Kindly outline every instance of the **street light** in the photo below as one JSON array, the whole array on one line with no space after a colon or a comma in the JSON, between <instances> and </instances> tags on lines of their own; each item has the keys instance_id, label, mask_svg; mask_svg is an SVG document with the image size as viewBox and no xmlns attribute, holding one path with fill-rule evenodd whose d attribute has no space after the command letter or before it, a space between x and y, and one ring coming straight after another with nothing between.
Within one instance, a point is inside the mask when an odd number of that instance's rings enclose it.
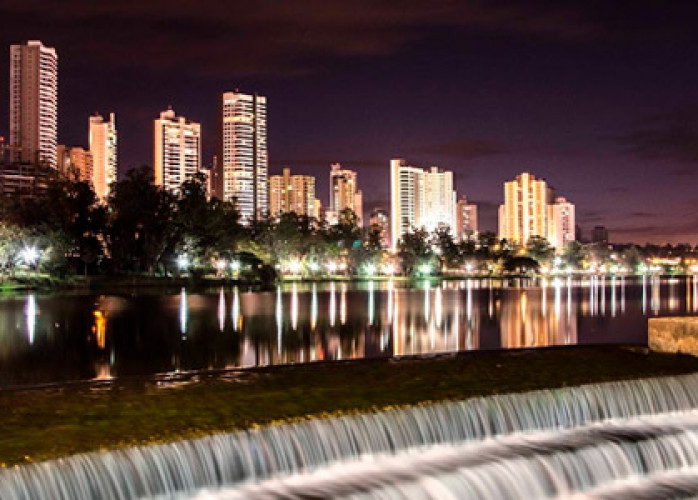
<instances>
[{"instance_id":1,"label":"street light","mask_svg":"<svg viewBox=\"0 0 698 500\"><path fill-rule=\"evenodd\" d=\"M184 255L180 255L177 259L177 263L180 270L181 271L185 270L188 268L189 264L189 260L186 254L182 254Z\"/></svg>"},{"instance_id":2,"label":"street light","mask_svg":"<svg viewBox=\"0 0 698 500\"><path fill-rule=\"evenodd\" d=\"M37 261L39 257L39 253L35 246L25 246L21 252L21 257L25 264L29 266L33 266Z\"/></svg>"}]
</instances>

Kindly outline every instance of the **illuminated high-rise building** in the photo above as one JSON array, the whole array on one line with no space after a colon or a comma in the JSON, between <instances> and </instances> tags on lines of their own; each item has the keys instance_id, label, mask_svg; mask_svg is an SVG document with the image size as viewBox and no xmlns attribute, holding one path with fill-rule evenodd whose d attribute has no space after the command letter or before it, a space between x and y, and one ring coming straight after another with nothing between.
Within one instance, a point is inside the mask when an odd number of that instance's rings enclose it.
<instances>
[{"instance_id":1,"label":"illuminated high-rise building","mask_svg":"<svg viewBox=\"0 0 698 500\"><path fill-rule=\"evenodd\" d=\"M267 111L266 97L255 94L244 94L236 91L222 93L220 115L220 143L218 161L217 197L223 200L234 202L239 210L242 222L247 223L264 217L269 213L268 194Z\"/></svg>"},{"instance_id":2,"label":"illuminated high-rise building","mask_svg":"<svg viewBox=\"0 0 698 500\"><path fill-rule=\"evenodd\" d=\"M506 239L514 244L525 245L531 237L540 237L546 239L548 235L548 205L551 199L551 192L545 180L537 179L534 175L527 173L522 173L512 181L504 182L504 204L499 206L499 237Z\"/></svg>"},{"instance_id":3,"label":"illuminated high-rise building","mask_svg":"<svg viewBox=\"0 0 698 500\"><path fill-rule=\"evenodd\" d=\"M462 197L457 203L456 208L456 234L459 239L466 239L470 236L478 232L478 215L477 204L469 203L466 197Z\"/></svg>"},{"instance_id":4,"label":"illuminated high-rise building","mask_svg":"<svg viewBox=\"0 0 698 500\"><path fill-rule=\"evenodd\" d=\"M92 181L93 187L98 198L102 200L106 199L109 193L111 184L117 181L117 133L115 123L115 117L114 113L110 113L108 122L99 114L90 117L89 122L89 145L93 160L93 170Z\"/></svg>"},{"instance_id":5,"label":"illuminated high-rise building","mask_svg":"<svg viewBox=\"0 0 698 500\"><path fill-rule=\"evenodd\" d=\"M46 165L56 169L58 97L58 57L55 49L43 45L40 41L32 40L24 43L11 45L10 50L10 143L13 161Z\"/></svg>"},{"instance_id":6,"label":"illuminated high-rise building","mask_svg":"<svg viewBox=\"0 0 698 500\"><path fill-rule=\"evenodd\" d=\"M355 213L359 227L363 225L363 210L362 193L358 188L356 172L348 169L343 169L339 163L331 164L330 179L330 201L328 211L328 221L335 224L343 210L350 209Z\"/></svg>"},{"instance_id":7,"label":"illuminated high-rise building","mask_svg":"<svg viewBox=\"0 0 698 500\"><path fill-rule=\"evenodd\" d=\"M313 176L301 175L290 175L290 168L284 168L282 175L269 176L269 192L270 214L273 218L283 213L293 212L300 215L317 218L319 215L316 208L315 187L315 179Z\"/></svg>"},{"instance_id":8,"label":"illuminated high-rise building","mask_svg":"<svg viewBox=\"0 0 698 500\"><path fill-rule=\"evenodd\" d=\"M60 173L65 177L72 180L81 181L92 183L93 169L93 160L91 152L81 147L70 147L60 144L57 148L57 167Z\"/></svg>"},{"instance_id":9,"label":"illuminated high-rise building","mask_svg":"<svg viewBox=\"0 0 698 500\"><path fill-rule=\"evenodd\" d=\"M431 167L428 171L420 168L408 165L404 159L392 159L391 164L391 228L392 246L395 250L402 235L411 230L422 228L430 232L441 226L447 226L454 230L456 223L456 194L454 190L453 172L443 171L436 167Z\"/></svg>"},{"instance_id":10,"label":"illuminated high-rise building","mask_svg":"<svg viewBox=\"0 0 698 500\"><path fill-rule=\"evenodd\" d=\"M576 236L575 219L575 206L563 197L558 197L553 204L548 205L548 241L558 252L562 252L567 244L575 240Z\"/></svg>"},{"instance_id":11,"label":"illuminated high-rise building","mask_svg":"<svg viewBox=\"0 0 698 500\"><path fill-rule=\"evenodd\" d=\"M180 188L181 184L192 177L201 170L201 127L199 123L187 121L184 117L175 115L174 110L169 109L160 113L160 118L154 121L154 184L170 191L177 192Z\"/></svg>"}]
</instances>

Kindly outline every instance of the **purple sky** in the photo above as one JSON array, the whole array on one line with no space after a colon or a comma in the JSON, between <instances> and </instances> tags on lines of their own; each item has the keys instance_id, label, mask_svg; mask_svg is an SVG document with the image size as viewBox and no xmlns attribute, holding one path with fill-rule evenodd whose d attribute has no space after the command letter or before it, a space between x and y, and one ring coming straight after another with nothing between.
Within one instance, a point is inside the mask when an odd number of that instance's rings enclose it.
<instances>
[{"instance_id":1,"label":"purple sky","mask_svg":"<svg viewBox=\"0 0 698 500\"><path fill-rule=\"evenodd\" d=\"M152 120L170 103L177 112L203 124L205 162L214 154L218 93L227 90L257 91L268 97L269 150L272 174L289 164L294 172L317 175L322 202L326 204L329 163L337 161L358 171L366 210L389 202L389 158L402 157L419 166L437 165L456 172L458 191L480 204L481 228L496 230L496 207L502 200L502 183L525 169L547 179L558 191L577 205L578 222L587 236L594 225L607 225L613 242L698 242L698 6L690 2L607 2L511 1L350 1L321 0L253 2L183 1L4 0L0 6L0 45L37 38L59 52L59 142L86 146L88 115L116 111L121 171L152 162ZM8 96L8 68L0 65L0 95ZM7 103L0 107L0 135L7 135Z\"/></svg>"}]
</instances>

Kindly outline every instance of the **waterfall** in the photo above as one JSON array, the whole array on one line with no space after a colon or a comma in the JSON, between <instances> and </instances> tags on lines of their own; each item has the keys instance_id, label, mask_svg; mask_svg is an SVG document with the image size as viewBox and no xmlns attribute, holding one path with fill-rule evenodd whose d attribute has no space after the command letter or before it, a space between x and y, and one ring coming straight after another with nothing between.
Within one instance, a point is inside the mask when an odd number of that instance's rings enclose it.
<instances>
[{"instance_id":1,"label":"waterfall","mask_svg":"<svg viewBox=\"0 0 698 500\"><path fill-rule=\"evenodd\" d=\"M584 494L606 498L640 495L639 484L645 484L647 491L665 491L675 496L698 493L698 374L675 377L607 383L423 405L372 413L311 420L170 443L85 454L0 471L0 499L120 499L149 497L180 498L246 498L343 496L361 498L482 498L560 496Z\"/></svg>"}]
</instances>

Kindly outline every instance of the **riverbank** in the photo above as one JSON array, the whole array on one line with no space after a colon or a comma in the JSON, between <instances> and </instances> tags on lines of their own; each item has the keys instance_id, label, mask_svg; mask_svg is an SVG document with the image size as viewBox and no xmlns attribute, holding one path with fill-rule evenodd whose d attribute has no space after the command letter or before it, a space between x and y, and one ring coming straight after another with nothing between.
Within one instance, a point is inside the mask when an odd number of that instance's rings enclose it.
<instances>
[{"instance_id":1,"label":"riverbank","mask_svg":"<svg viewBox=\"0 0 698 500\"><path fill-rule=\"evenodd\" d=\"M639 349L574 347L522 351L465 353L431 359L367 360L278 367L220 373L206 377L194 376L163 380L127 380L113 383L79 384L46 389L0 391L0 427L4 431L0 443L0 462L5 466L49 459L76 453L139 444L161 442L303 418L444 400L625 379L698 372L698 358L645 352Z\"/></svg>"}]
</instances>

